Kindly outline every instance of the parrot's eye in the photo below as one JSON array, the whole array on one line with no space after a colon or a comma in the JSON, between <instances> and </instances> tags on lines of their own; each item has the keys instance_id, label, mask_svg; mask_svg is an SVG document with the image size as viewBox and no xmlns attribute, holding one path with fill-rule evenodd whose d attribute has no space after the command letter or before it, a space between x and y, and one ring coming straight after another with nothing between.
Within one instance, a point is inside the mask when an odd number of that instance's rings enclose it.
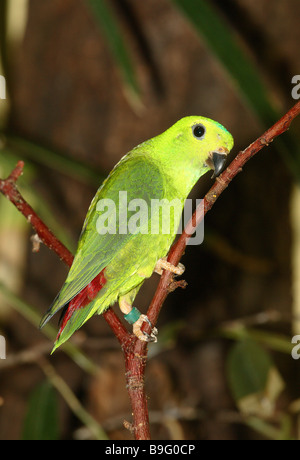
<instances>
[{"instance_id":1,"label":"parrot's eye","mask_svg":"<svg viewBox=\"0 0 300 460\"><path fill-rule=\"evenodd\" d=\"M192 131L193 129L193 135L198 139L203 139L205 135L206 130L204 126L202 124L198 124L194 126L193 125Z\"/></svg>"}]
</instances>

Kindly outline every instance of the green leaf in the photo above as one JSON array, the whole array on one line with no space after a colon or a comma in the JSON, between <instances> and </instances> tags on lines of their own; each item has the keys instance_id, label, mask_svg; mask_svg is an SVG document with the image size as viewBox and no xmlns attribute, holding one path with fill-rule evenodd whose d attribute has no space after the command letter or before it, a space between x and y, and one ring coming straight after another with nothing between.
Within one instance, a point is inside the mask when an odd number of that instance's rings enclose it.
<instances>
[{"instance_id":1,"label":"green leaf","mask_svg":"<svg viewBox=\"0 0 300 460\"><path fill-rule=\"evenodd\" d=\"M248 340L234 345L231 350L228 357L228 376L231 389L236 400L238 400L250 394L262 391L265 387L267 379L268 373L272 365L269 355L258 345L254 342Z\"/></svg>"},{"instance_id":2,"label":"green leaf","mask_svg":"<svg viewBox=\"0 0 300 460\"><path fill-rule=\"evenodd\" d=\"M193 25L196 30L205 40L209 47L221 62L233 80L239 92L242 93L247 100L264 121L267 125L278 117L274 108L271 104L265 87L259 74L250 58L241 47L231 29L221 16L216 9L212 7L209 1L205 0L172 0L182 11Z\"/></svg>"},{"instance_id":3,"label":"green leaf","mask_svg":"<svg viewBox=\"0 0 300 460\"><path fill-rule=\"evenodd\" d=\"M124 38L116 20L115 19L113 14L108 6L108 3L103 0L87 0L87 2L90 6L96 20L105 36L111 51L122 75L126 87L129 91L129 101L137 108L141 105L140 96L140 91L133 66L131 61L130 56L124 43Z\"/></svg>"},{"instance_id":4,"label":"green leaf","mask_svg":"<svg viewBox=\"0 0 300 460\"><path fill-rule=\"evenodd\" d=\"M274 365L270 356L262 347L255 342L250 340L246 340L238 343L233 346L229 353L227 363L227 377L231 391L241 411L248 414L256 414L262 416L270 416L273 412L275 403L284 386L282 379Z\"/></svg>"},{"instance_id":5,"label":"green leaf","mask_svg":"<svg viewBox=\"0 0 300 460\"><path fill-rule=\"evenodd\" d=\"M172 0L193 26L196 32L204 39L208 46L226 71L237 91L265 128L269 128L281 116L265 83L253 59L241 45L237 37L217 9L207 0ZM300 143L298 138L290 133L286 133L275 141L274 147L278 150L290 171L298 182L300 182Z\"/></svg>"},{"instance_id":6,"label":"green leaf","mask_svg":"<svg viewBox=\"0 0 300 460\"><path fill-rule=\"evenodd\" d=\"M253 328L246 328L243 324L238 321L234 321L228 323L222 327L220 331L221 335L227 338L237 340L241 340L250 339L272 350L282 352L290 355L292 351L293 345L291 341L290 337L277 333L265 330ZM272 321L271 316L269 321Z\"/></svg>"},{"instance_id":7,"label":"green leaf","mask_svg":"<svg viewBox=\"0 0 300 460\"><path fill-rule=\"evenodd\" d=\"M30 397L26 415L24 421L22 440L57 440L59 436L58 421L58 404L56 391L48 381L45 381L34 389Z\"/></svg>"},{"instance_id":8,"label":"green leaf","mask_svg":"<svg viewBox=\"0 0 300 460\"><path fill-rule=\"evenodd\" d=\"M37 143L16 135L10 133L0 132L1 137L0 140L4 145L0 151L3 155L3 156L20 159L27 159L62 173L79 180L84 183L93 184L97 186L104 180L106 176L103 172L95 170L95 168L75 159L45 147ZM28 167L28 163L26 163L26 168Z\"/></svg>"}]
</instances>

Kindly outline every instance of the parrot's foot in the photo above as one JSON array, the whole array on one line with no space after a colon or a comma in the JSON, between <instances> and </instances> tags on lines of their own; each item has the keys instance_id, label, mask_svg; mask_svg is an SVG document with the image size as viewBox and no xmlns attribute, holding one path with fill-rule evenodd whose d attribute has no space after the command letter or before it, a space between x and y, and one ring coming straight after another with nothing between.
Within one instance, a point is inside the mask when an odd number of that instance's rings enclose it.
<instances>
[{"instance_id":1,"label":"parrot's foot","mask_svg":"<svg viewBox=\"0 0 300 460\"><path fill-rule=\"evenodd\" d=\"M165 270L169 271L172 273L179 276L183 274L185 270L185 269L184 265L180 263L176 266L175 266L168 262L166 257L158 260L155 267L154 271L160 275L162 275L164 269Z\"/></svg>"},{"instance_id":2,"label":"parrot's foot","mask_svg":"<svg viewBox=\"0 0 300 460\"><path fill-rule=\"evenodd\" d=\"M130 303L125 300L125 298L120 298L119 303L120 309L124 315L125 320L133 325L133 333L139 340L149 342L157 342L157 337L158 331L156 327L153 328L151 323L147 316L143 314L141 314L137 308L133 307ZM148 323L151 329L151 333L150 336L147 332L141 331L141 327L144 322Z\"/></svg>"},{"instance_id":3,"label":"parrot's foot","mask_svg":"<svg viewBox=\"0 0 300 460\"><path fill-rule=\"evenodd\" d=\"M149 319L146 315L142 314L141 314L139 318L133 325L133 332L134 334L139 340L148 342L152 342L156 343L157 341L157 337L158 331L156 327L153 328L151 323ZM143 322L147 322L151 328L151 333L150 335L144 331L141 331L141 327L143 323Z\"/></svg>"}]
</instances>

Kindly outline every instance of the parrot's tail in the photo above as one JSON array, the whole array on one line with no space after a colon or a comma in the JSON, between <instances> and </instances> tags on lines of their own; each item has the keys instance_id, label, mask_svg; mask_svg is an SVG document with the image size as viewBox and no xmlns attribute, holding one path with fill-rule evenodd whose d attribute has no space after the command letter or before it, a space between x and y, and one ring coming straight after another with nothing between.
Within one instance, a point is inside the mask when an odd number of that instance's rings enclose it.
<instances>
[{"instance_id":1,"label":"parrot's tail","mask_svg":"<svg viewBox=\"0 0 300 460\"><path fill-rule=\"evenodd\" d=\"M105 285L107 280L105 279L104 272L104 268L97 276L64 307L59 321L60 326L56 340L57 341L61 334L74 312L86 306L94 300L99 292Z\"/></svg>"}]
</instances>

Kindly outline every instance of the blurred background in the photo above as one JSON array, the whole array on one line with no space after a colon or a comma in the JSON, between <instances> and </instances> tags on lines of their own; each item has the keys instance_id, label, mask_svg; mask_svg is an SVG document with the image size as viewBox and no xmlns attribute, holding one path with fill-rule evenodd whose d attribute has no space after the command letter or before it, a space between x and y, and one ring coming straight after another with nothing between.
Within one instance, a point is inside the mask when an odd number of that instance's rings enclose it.
<instances>
[{"instance_id":1,"label":"blurred background","mask_svg":"<svg viewBox=\"0 0 300 460\"><path fill-rule=\"evenodd\" d=\"M252 142L297 102L292 96L292 78L300 72L299 1L200 0L20 0L0 0L0 74L5 77L6 99L0 99L0 174L6 178L18 160L25 160L24 174L18 184L23 195L58 237L74 252L88 206L99 185L119 159L135 145L160 133L185 115L202 115L218 120L234 135L235 143L231 158ZM159 318L159 342L150 346L145 380L153 439L297 439L300 435L299 361L292 358L292 337L300 332L300 163L299 120L295 120L291 129L254 157L228 187L205 219L205 239L202 245L188 247L182 261L186 268L183 278L188 282L188 288L170 293ZM6 339L6 359L0 359L0 439L132 439L122 421L132 419L125 383L123 356L117 342L103 317L92 317L68 344L49 356L57 329L57 317L40 332L37 325L64 282L68 270L55 254L41 244L39 252L33 252L32 228L7 200L0 197L0 333ZM135 304L145 313L160 278L154 274L144 285ZM192 198L202 198L212 184L208 174L193 190Z\"/></svg>"}]
</instances>

